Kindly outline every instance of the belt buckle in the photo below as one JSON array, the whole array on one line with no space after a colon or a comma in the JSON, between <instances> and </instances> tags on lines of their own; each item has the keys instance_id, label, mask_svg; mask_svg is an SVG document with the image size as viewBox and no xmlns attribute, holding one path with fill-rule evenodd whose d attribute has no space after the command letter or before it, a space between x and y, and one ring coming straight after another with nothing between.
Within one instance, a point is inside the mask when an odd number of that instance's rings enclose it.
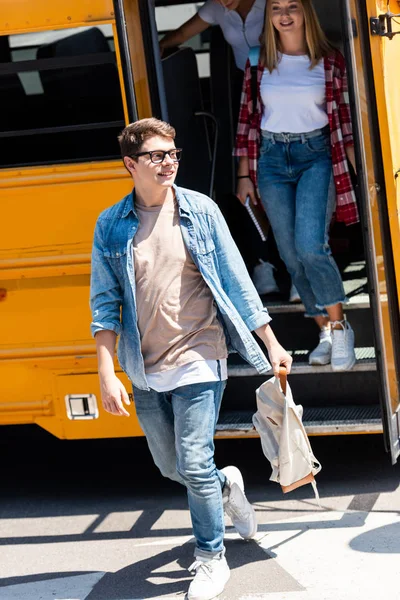
<instances>
[{"instance_id":1,"label":"belt buckle","mask_svg":"<svg viewBox=\"0 0 400 600\"><path fill-rule=\"evenodd\" d=\"M289 143L290 141L290 134L286 133L282 133L283 140L285 143Z\"/></svg>"}]
</instances>

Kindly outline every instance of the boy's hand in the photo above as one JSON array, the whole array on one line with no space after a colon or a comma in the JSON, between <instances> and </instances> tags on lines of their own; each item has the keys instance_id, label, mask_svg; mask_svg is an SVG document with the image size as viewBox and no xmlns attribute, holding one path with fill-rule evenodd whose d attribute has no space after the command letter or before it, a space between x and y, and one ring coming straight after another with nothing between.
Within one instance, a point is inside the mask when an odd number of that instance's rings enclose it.
<instances>
[{"instance_id":1,"label":"boy's hand","mask_svg":"<svg viewBox=\"0 0 400 600\"><path fill-rule=\"evenodd\" d=\"M125 416L129 417L130 415L123 405L123 401L126 405L130 404L129 398L125 388L121 381L114 374L104 377L100 376L101 397L104 409L110 413L119 416Z\"/></svg>"},{"instance_id":2,"label":"boy's hand","mask_svg":"<svg viewBox=\"0 0 400 600\"><path fill-rule=\"evenodd\" d=\"M279 370L280 366L284 366L286 369L289 376L293 359L279 343L277 343L268 347L268 352L269 356L273 369L275 377L279 377Z\"/></svg>"},{"instance_id":3,"label":"boy's hand","mask_svg":"<svg viewBox=\"0 0 400 600\"><path fill-rule=\"evenodd\" d=\"M288 374L291 372L292 358L279 343L276 338L269 324L268 324L255 330L256 334L262 339L268 351L270 361L272 365L275 377L279 377L279 366L285 366Z\"/></svg>"}]
</instances>

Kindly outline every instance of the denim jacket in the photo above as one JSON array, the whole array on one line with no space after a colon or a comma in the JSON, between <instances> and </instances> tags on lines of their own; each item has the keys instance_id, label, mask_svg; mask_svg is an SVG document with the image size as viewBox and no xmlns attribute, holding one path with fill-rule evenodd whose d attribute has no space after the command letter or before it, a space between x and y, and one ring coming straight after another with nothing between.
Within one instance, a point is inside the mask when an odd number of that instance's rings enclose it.
<instances>
[{"instance_id":1,"label":"denim jacket","mask_svg":"<svg viewBox=\"0 0 400 600\"><path fill-rule=\"evenodd\" d=\"M264 308L249 276L241 256L231 236L226 223L217 205L209 198L197 192L174 186L180 217L180 226L184 242L193 260L213 294L218 310L218 316L224 327L229 352L237 352L261 373L266 373L270 368L268 361L250 331L267 324L271 319L266 308ZM91 329L93 335L102 330L111 330L120 336L118 347L118 359L121 367L135 386L145 390L149 389L145 374L140 335L137 324L134 263L132 249L132 242L139 225L138 217L134 207L135 195L134 190L118 203L102 212L98 219L95 229L92 256L91 291L90 300L93 318Z\"/></svg>"}]
</instances>

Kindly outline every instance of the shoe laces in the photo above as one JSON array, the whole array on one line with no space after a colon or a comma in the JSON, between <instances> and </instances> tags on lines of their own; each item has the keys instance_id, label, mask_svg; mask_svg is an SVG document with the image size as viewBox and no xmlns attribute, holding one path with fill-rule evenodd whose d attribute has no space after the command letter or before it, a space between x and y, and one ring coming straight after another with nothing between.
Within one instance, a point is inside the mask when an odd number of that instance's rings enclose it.
<instances>
[{"instance_id":1,"label":"shoe laces","mask_svg":"<svg viewBox=\"0 0 400 600\"><path fill-rule=\"evenodd\" d=\"M334 346L334 350L335 356L340 357L344 357L346 354L346 336L347 332L346 321L345 320L341 321L336 321L331 323L332 329L333 338ZM333 328L337 325L341 325L342 330Z\"/></svg>"},{"instance_id":2,"label":"shoe laces","mask_svg":"<svg viewBox=\"0 0 400 600\"><path fill-rule=\"evenodd\" d=\"M325 342L327 339L331 339L332 332L330 327L322 327L319 334L319 343Z\"/></svg>"},{"instance_id":3,"label":"shoe laces","mask_svg":"<svg viewBox=\"0 0 400 600\"><path fill-rule=\"evenodd\" d=\"M199 574L202 579L206 578L211 579L211 574L213 570L212 560L204 561L200 559L196 559L193 563L188 569L191 573L196 575L197 577Z\"/></svg>"}]
</instances>

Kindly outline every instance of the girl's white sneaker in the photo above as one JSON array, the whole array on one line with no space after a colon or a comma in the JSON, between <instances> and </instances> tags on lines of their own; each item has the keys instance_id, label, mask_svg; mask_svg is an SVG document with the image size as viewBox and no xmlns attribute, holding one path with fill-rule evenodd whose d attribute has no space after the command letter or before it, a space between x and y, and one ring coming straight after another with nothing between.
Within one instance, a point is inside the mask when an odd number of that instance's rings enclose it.
<instances>
[{"instance_id":1,"label":"girl's white sneaker","mask_svg":"<svg viewBox=\"0 0 400 600\"><path fill-rule=\"evenodd\" d=\"M310 353L309 358L309 364L321 366L329 364L331 362L332 348L332 342L331 331L330 327L321 329L319 336L319 343L317 347Z\"/></svg>"},{"instance_id":2,"label":"girl's white sneaker","mask_svg":"<svg viewBox=\"0 0 400 600\"><path fill-rule=\"evenodd\" d=\"M275 267L270 263L266 262L259 258L259 263L255 267L253 271L252 279L255 287L259 295L263 295L275 293L279 293L279 289L276 283L274 276Z\"/></svg>"},{"instance_id":3,"label":"girl's white sneaker","mask_svg":"<svg viewBox=\"0 0 400 600\"><path fill-rule=\"evenodd\" d=\"M354 346L355 341L354 338L354 332L349 323L345 320L332 323L332 353L331 362L332 370L337 372L349 370L353 367L356 361ZM340 324L341 328L339 329L333 329L334 326Z\"/></svg>"}]
</instances>

